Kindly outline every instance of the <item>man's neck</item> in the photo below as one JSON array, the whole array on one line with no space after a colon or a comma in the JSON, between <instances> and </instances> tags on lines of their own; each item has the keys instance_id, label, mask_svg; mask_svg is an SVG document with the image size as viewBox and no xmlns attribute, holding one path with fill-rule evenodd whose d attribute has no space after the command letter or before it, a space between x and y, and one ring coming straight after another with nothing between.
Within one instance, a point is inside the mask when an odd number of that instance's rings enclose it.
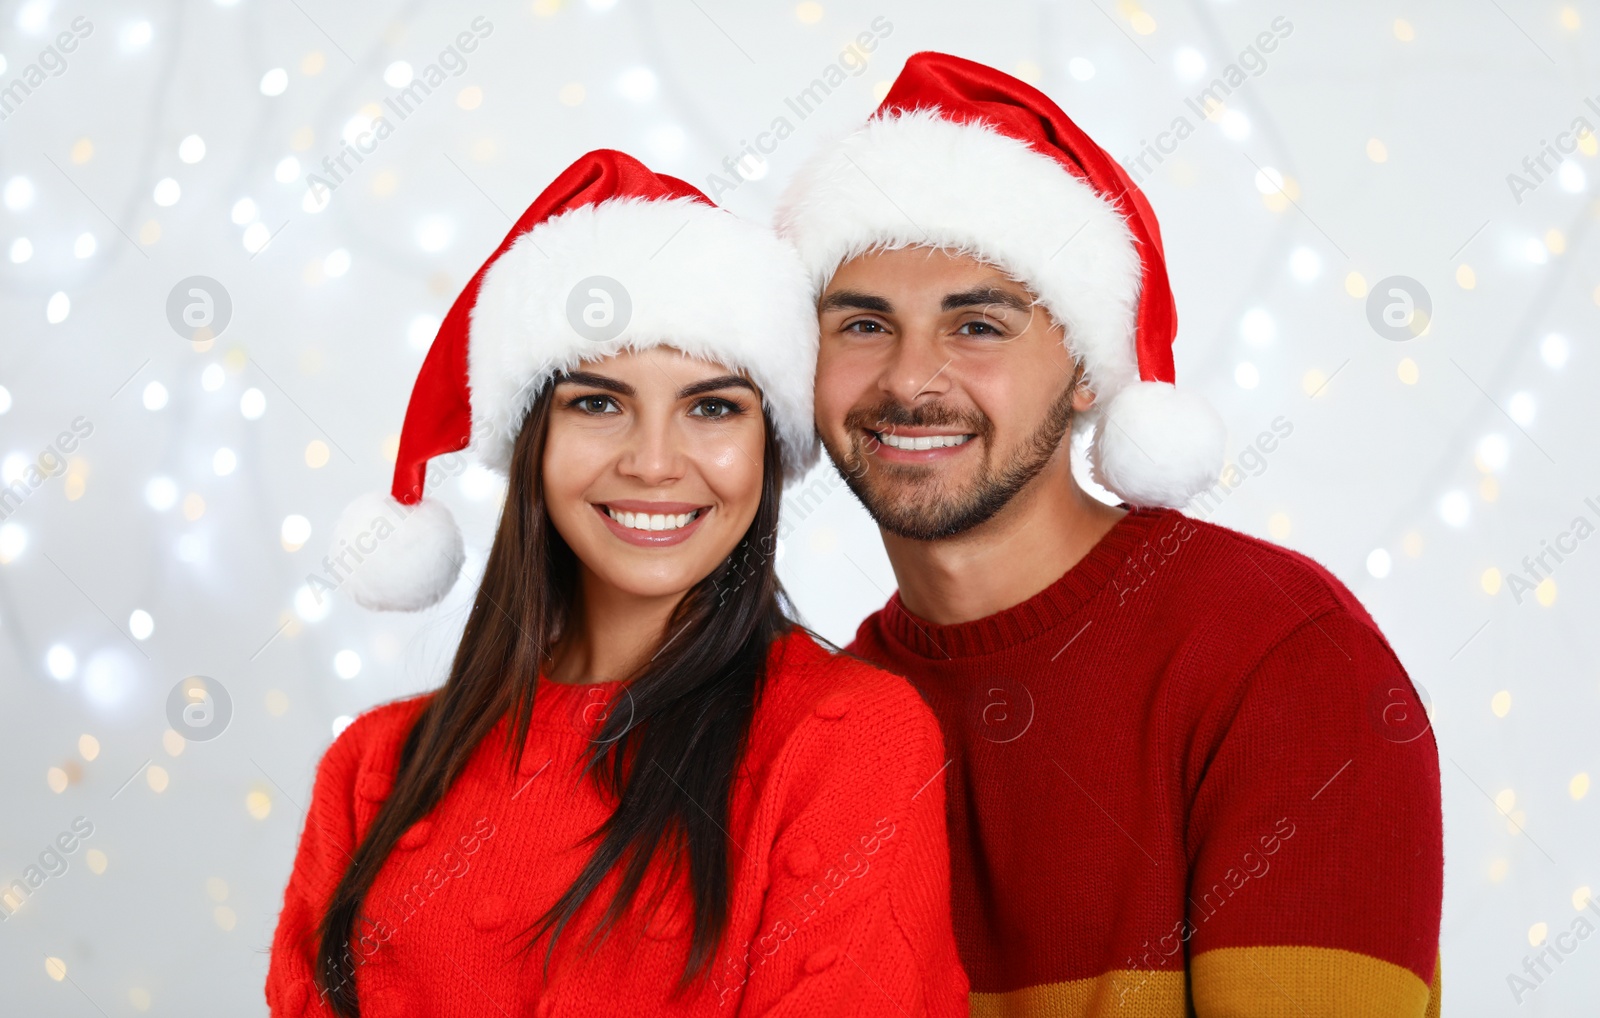
<instances>
[{"instance_id":1,"label":"man's neck","mask_svg":"<svg viewBox=\"0 0 1600 1018\"><path fill-rule=\"evenodd\" d=\"M1079 561L1109 532L1126 511L1100 502L1078 487L1065 463L1052 463L995 517L966 533L936 541L917 541L882 533L905 609L920 618L941 625L964 623L990 616L1021 603L1058 580Z\"/></svg>"}]
</instances>

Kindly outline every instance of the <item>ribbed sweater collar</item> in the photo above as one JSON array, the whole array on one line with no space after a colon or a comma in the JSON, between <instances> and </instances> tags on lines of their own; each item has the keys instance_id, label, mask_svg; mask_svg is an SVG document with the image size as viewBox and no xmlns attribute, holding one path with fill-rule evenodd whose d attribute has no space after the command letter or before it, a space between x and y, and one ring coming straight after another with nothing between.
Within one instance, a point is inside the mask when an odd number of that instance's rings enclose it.
<instances>
[{"instance_id":1,"label":"ribbed sweater collar","mask_svg":"<svg viewBox=\"0 0 1600 1018\"><path fill-rule=\"evenodd\" d=\"M1167 510L1131 509L1084 557L1056 581L1024 601L995 614L969 622L950 625L937 625L908 613L897 591L878 615L877 623L883 633L913 654L935 661L988 655L1013 647L1062 625L1108 582L1135 548L1143 542L1157 522L1171 513Z\"/></svg>"}]
</instances>

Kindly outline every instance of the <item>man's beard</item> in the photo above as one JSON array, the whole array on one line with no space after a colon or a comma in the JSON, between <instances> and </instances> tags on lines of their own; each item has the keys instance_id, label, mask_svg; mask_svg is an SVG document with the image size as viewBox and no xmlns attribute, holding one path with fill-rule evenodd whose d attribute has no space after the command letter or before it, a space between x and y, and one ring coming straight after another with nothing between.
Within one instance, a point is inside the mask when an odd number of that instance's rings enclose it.
<instances>
[{"instance_id":1,"label":"man's beard","mask_svg":"<svg viewBox=\"0 0 1600 1018\"><path fill-rule=\"evenodd\" d=\"M1071 426L1074 388L1070 387L1050 409L1042 423L1003 467L993 463L993 421L975 409L962 412L935 402L911 409L890 401L850 411L844 422L850 435L848 451L837 450L824 443L831 461L877 524L890 533L910 540L933 541L961 534L992 519L1047 466ZM978 477L962 491L948 492L933 483L939 467L875 462L870 469L880 475L876 488L867 480L868 468L858 435L861 429L881 432L892 427L954 427L982 443L985 459ZM898 494L889 494L890 486L899 489Z\"/></svg>"}]
</instances>

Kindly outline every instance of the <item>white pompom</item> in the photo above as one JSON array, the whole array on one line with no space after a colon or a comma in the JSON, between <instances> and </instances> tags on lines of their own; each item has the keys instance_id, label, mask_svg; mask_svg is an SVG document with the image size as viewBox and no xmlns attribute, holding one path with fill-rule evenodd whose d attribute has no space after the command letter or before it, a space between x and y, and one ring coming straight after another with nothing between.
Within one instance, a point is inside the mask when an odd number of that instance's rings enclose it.
<instances>
[{"instance_id":1,"label":"white pompom","mask_svg":"<svg viewBox=\"0 0 1600 1018\"><path fill-rule=\"evenodd\" d=\"M1091 455L1096 481L1133 506L1183 507L1194 496L1217 483L1223 462L1226 433L1222 420L1203 397L1163 382L1138 382L1121 389L1103 409Z\"/></svg>"},{"instance_id":2,"label":"white pompom","mask_svg":"<svg viewBox=\"0 0 1600 1018\"><path fill-rule=\"evenodd\" d=\"M443 598L455 583L463 557L463 538L448 508L436 500L424 500L410 507L399 503L387 494L374 492L357 497L345 510L336 525L330 559L340 587L359 604L373 610L414 611L429 607Z\"/></svg>"}]
</instances>

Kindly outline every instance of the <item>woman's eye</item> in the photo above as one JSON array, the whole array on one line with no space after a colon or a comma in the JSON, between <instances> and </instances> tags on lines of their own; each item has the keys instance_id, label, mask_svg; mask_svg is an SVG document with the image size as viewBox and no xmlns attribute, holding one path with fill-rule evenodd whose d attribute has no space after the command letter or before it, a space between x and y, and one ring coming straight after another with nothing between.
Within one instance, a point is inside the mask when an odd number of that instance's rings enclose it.
<instances>
[{"instance_id":1,"label":"woman's eye","mask_svg":"<svg viewBox=\"0 0 1600 1018\"><path fill-rule=\"evenodd\" d=\"M571 405L582 412L598 415L613 412L616 404L609 396L591 395L577 398Z\"/></svg>"},{"instance_id":2,"label":"woman's eye","mask_svg":"<svg viewBox=\"0 0 1600 1018\"><path fill-rule=\"evenodd\" d=\"M698 400L690 411L691 415L715 419L733 415L742 411L741 407L728 400L716 398Z\"/></svg>"}]
</instances>

